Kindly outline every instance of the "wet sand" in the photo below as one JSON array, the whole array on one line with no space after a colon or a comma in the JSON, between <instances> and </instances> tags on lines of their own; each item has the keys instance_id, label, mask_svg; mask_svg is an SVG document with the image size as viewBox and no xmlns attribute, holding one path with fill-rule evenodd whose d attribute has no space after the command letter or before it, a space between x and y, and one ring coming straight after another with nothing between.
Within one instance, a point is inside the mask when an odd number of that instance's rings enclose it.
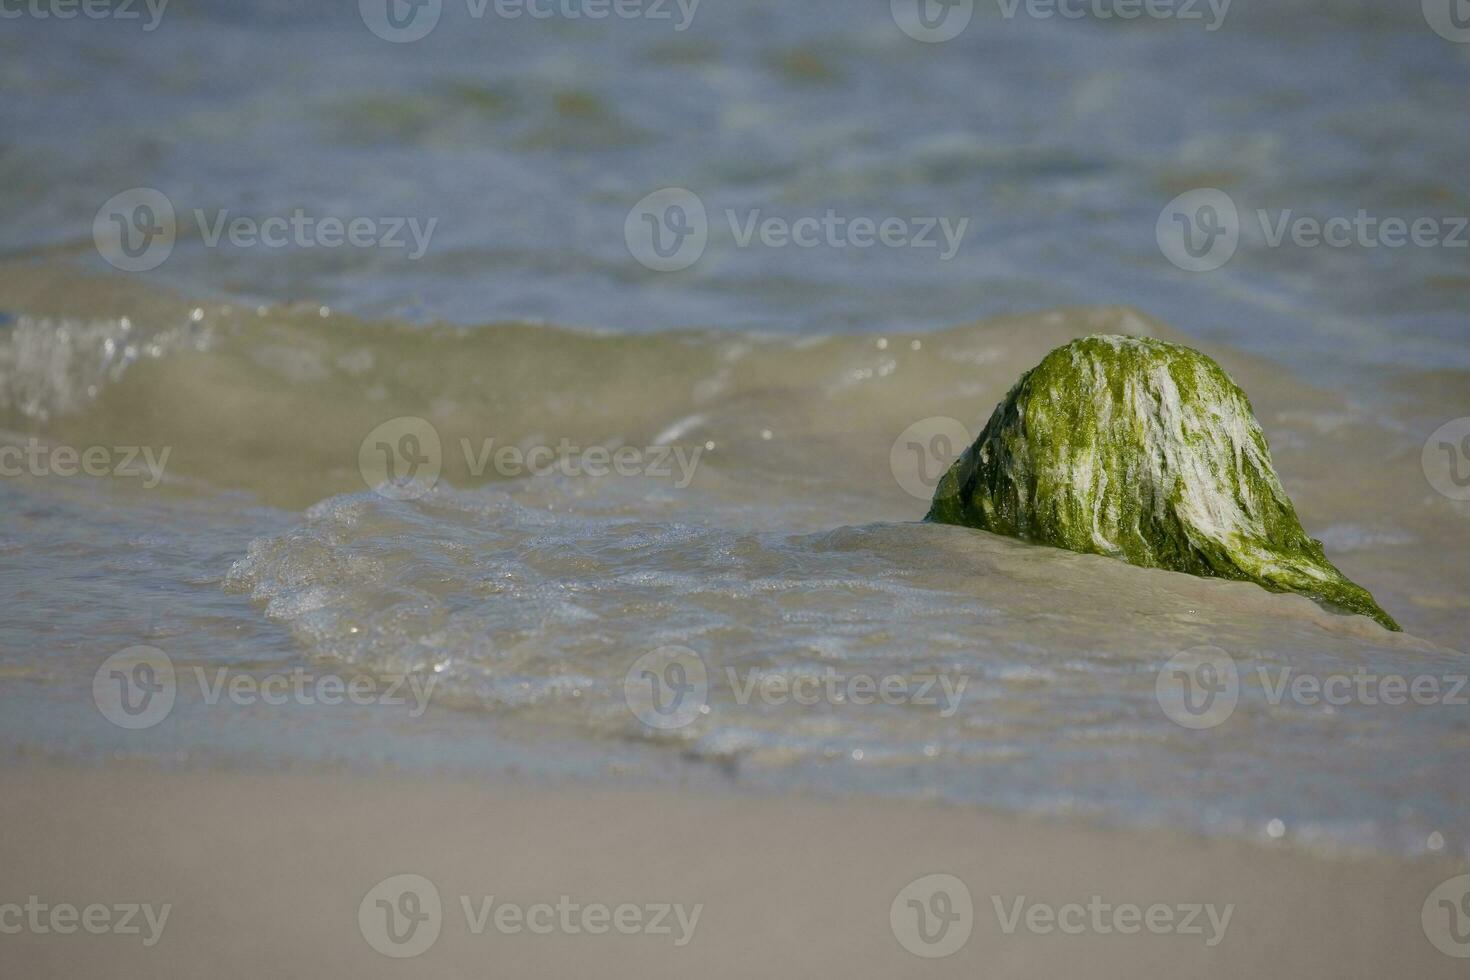
<instances>
[{"instance_id":1,"label":"wet sand","mask_svg":"<svg viewBox=\"0 0 1470 980\"><path fill-rule=\"evenodd\" d=\"M1448 861L1312 855L1289 842L1210 842L1171 832L1126 832L922 804L724 796L419 777L160 771L129 766L92 769L27 765L0 772L0 867L4 868L0 903L146 903L172 905L156 944L145 949L146 919L138 935L0 935L4 974L19 977L234 977L795 976L1140 977L1463 977L1464 962L1437 952L1421 927L1420 910L1434 885L1467 869ZM676 904L700 911L690 930L669 913L670 934L569 934L553 921L551 934L497 932L493 914L482 934L473 934L459 897L475 909L557 903L562 895L577 907ZM947 959L922 959L905 950L890 923L890 907L904 885L935 872L963 880L974 900L973 934ZM1024 920L1007 936L993 904L997 895L1007 915L1039 904L1169 905L1181 925L1188 905L1234 906L1222 936L1203 913L1191 933L1029 932ZM432 881L442 900L441 935L416 958L392 959L371 949L358 924L358 906L378 881L413 873Z\"/></svg>"}]
</instances>

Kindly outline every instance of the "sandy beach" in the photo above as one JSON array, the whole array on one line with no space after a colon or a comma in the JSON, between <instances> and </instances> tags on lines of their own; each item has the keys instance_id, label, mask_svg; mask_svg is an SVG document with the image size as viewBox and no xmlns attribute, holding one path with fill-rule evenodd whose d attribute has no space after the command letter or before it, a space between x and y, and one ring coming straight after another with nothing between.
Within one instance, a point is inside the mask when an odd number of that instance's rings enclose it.
<instances>
[{"instance_id":1,"label":"sandy beach","mask_svg":"<svg viewBox=\"0 0 1470 980\"><path fill-rule=\"evenodd\" d=\"M0 935L7 976L216 977L777 976L1158 977L1463 977L1464 962L1437 952L1421 926L1420 910L1433 887L1458 872L1454 863L1311 855L1289 842L1209 842L1170 832L1126 832L921 804L723 796L412 777L163 771L126 767L98 771L47 766L11 768L0 774L2 904L152 904L156 930L138 913L139 934ZM441 900L438 937L417 957L393 958L374 951L358 922L359 906L380 881L408 873L429 880ZM961 880L973 900L973 932L953 955L927 960L908 951L889 915L901 889L934 873ZM595 916L624 909L626 934Z\"/></svg>"}]
</instances>

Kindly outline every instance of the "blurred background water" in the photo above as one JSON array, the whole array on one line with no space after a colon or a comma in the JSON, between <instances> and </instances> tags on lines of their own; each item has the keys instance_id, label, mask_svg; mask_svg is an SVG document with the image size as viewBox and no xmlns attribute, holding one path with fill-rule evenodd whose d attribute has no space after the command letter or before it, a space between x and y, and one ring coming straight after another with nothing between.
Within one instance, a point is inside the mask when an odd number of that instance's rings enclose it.
<instances>
[{"instance_id":1,"label":"blurred background water","mask_svg":"<svg viewBox=\"0 0 1470 980\"><path fill-rule=\"evenodd\" d=\"M1470 48L1435 34L1417 3L1234 1L1219 19L1203 1L1187 9L1200 19L1120 19L1110 4L1074 4L1087 18L1008 16L1001 0L980 0L963 34L943 43L919 43L900 30L888 0L755 1L633 5L653 17L592 19L572 0L536 4L554 17L498 17L496 3L442 0L433 31L414 43L389 43L369 31L356 3L171 0L154 30L141 21L8 20L0 37L0 246L23 253L47 247L90 251L85 232L103 201L135 185L160 189L179 209L182 241L155 278L228 297L313 301L375 317L478 323L515 317L631 332L693 326L810 332L940 328L991 314L1074 304L1130 302L1198 337L1217 338L1317 373L1398 365L1465 368L1470 248L1269 248L1254 213L1436 218L1470 213L1461 119ZM438 219L429 250L417 261L396 249L205 248L190 213L256 216L291 214ZM960 250L947 262L929 249L736 248L725 210L795 219L836 209L842 216L970 219ZM643 195L667 185L692 189L711 213L711 244L699 264L677 276L655 274L629 259L623 220ZM1243 246L1229 266L1204 276L1185 273L1164 260L1154 235L1161 208L1179 193L1207 186L1229 192L1243 215Z\"/></svg>"}]
</instances>

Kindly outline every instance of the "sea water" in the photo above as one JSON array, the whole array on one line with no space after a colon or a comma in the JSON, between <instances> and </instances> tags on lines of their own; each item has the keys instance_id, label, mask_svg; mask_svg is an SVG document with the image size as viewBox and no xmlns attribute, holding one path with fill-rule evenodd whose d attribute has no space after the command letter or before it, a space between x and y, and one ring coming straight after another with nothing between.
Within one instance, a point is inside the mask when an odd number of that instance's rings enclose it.
<instances>
[{"instance_id":1,"label":"sea water","mask_svg":"<svg viewBox=\"0 0 1470 980\"><path fill-rule=\"evenodd\" d=\"M728 783L752 788L890 795L1400 851L1466 850L1470 725L1465 676L1467 504L1447 495L1431 433L1467 410L1470 252L1453 246L1453 218L1470 212L1460 113L1470 49L1435 34L1417 11L1364 4L1235 4L1224 22L1040 18L981 3L961 36L931 45L905 35L884 3L700 4L690 20L505 17L448 1L432 34L404 44L376 37L353 4L174 3L157 23L17 19L0 32L0 445L15 448L0 488L0 728L13 751L81 758L358 765ZM1055 345L1091 332L1147 333L1203 347L1248 390L1307 530L1406 627L1404 636L1291 597L920 523L939 466L977 433L1011 382ZM163 194L177 215L177 240L155 268L126 272L100 255L92 232L106 201L138 187ZM1192 273L1171 262L1159 225L1171 199L1207 187L1225 192L1238 210L1239 249L1221 268ZM707 241L687 268L659 272L636 240L639 201L668 186L695 196L706 215ZM1359 215L1440 222L1435 246L1305 245L1275 230ZM160 653L172 668L173 708L152 725L127 728L108 716L107 685ZM1199 658L1235 678L1228 712L1170 699L1176 679L1217 680ZM366 219L364 245L334 244L322 221ZM229 230L237 218L287 229L281 246Z\"/></svg>"}]
</instances>

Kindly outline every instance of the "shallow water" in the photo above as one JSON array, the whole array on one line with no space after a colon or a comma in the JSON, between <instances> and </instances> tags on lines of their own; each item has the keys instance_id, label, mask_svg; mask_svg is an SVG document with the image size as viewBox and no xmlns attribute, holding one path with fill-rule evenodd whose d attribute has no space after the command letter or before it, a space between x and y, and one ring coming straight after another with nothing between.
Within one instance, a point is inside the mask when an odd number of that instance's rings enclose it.
<instances>
[{"instance_id":1,"label":"shallow water","mask_svg":"<svg viewBox=\"0 0 1470 980\"><path fill-rule=\"evenodd\" d=\"M1420 460L1426 438L1467 406L1465 251L1271 248L1252 231L1224 270L1191 276L1165 261L1153 233L1167 199L1193 186L1225 186L1240 205L1330 214L1466 214L1463 131L1452 126L1470 62L1417 17L1340 4L1234 9L1226 26L1010 21L987 13L958 41L921 47L897 30L883 5L710 4L683 33L656 23L477 21L456 10L420 45L389 45L368 34L349 5L175 4L172 15L146 37L117 24L19 23L0 37L0 245L0 426L5 444L152 449L160 472L93 480L27 472L0 480L0 733L16 751L514 770L881 793L1398 851L1469 850L1470 705L1305 704L1271 695L1284 676L1433 677L1452 689L1466 661L1467 505L1434 492ZM1146 333L1196 344L1221 360L1250 395L1307 530L1406 627L1402 637L1303 600L919 523L945 453L959 451L1018 375L1054 346L1090 332ZM135 184L161 188L179 209L438 218L423 258L383 250L212 248L188 221L168 262L141 275L108 270L89 240L98 205ZM972 220L959 251L739 248L720 215L727 208L780 215L945 216ZM433 679L429 708L208 705L194 670ZM638 198L667 183L695 189L716 219L706 255L685 273L654 274L629 256L623 221ZM165 651L180 674L178 709L154 729L124 732L98 716L90 688L102 659L139 642ZM1203 731L1175 723L1158 691L1173 656L1208 644L1234 658L1241 694L1231 717ZM670 646L707 681L688 724L661 729L636 712L639 657ZM419 457L439 481L383 492L380 442L394 465ZM629 474L586 475L589 463L623 449ZM891 684L895 703L868 704L867 682ZM820 695L793 705L791 685Z\"/></svg>"},{"instance_id":2,"label":"shallow water","mask_svg":"<svg viewBox=\"0 0 1470 980\"><path fill-rule=\"evenodd\" d=\"M9 332L10 424L48 432L58 444L132 445L148 436L173 451L161 484L29 477L4 482L12 616L1 630L13 698L43 689L47 701L81 700L102 656L140 642L167 652L179 672L180 712L154 730L118 735L81 710L12 712L8 737L27 748L216 757L343 758L408 765L520 767L543 772L629 770L655 778L708 766L748 784L869 791L1257 834L1276 819L1302 839L1419 850L1434 832L1459 847L1465 810L1451 773L1464 764L1465 706L1302 704L1267 696L1288 674L1458 677L1463 554L1437 545L1461 532L1460 513L1425 484L1417 450L1368 415L1263 363L1217 351L1253 393L1290 491L1335 558L1405 623L1407 636L1246 584L1208 581L917 522L927 501L907 491L938 475L894 442L912 424L932 415L979 420L1013 377L1065 337L1096 331L1174 333L1125 309L1043 314L915 335L781 339L724 332L600 337L547 327L419 328L357 322L312 311L179 307L117 322L23 316ZM257 674L300 667L319 673L433 679L428 714L377 706L363 711L210 707L192 677L224 668ZM1198 732L1175 723L1157 695L1159 674L1174 655L1208 643L1238 661L1241 703L1220 727ZM431 418L443 472L435 488L367 486L359 452L381 420ZM642 656L670 646L704 673L703 713L666 729L627 695ZM562 438L583 451L538 474L508 473L491 449L553 447ZM642 469L632 475L585 476L589 446L636 449ZM139 303L59 270L78 302ZM642 447L672 446L665 472ZM142 353L121 370L108 361L132 345Z\"/></svg>"}]
</instances>

